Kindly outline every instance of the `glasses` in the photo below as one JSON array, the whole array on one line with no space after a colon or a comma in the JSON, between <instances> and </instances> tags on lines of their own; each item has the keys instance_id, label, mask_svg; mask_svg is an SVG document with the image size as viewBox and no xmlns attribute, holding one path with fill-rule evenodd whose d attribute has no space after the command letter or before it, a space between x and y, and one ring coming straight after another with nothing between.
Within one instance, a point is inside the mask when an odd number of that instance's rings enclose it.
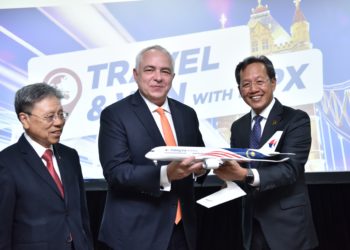
<instances>
[{"instance_id":1,"label":"glasses","mask_svg":"<svg viewBox=\"0 0 350 250\"><path fill-rule=\"evenodd\" d=\"M241 83L240 82L240 87L243 89L250 89L254 83L255 86L261 87L264 86L268 81L269 83L269 79L264 79L266 80L258 80L254 82L245 81Z\"/></svg>"},{"instance_id":2,"label":"glasses","mask_svg":"<svg viewBox=\"0 0 350 250\"><path fill-rule=\"evenodd\" d=\"M43 117L30 113L26 113L27 115L34 116L46 121L46 122L51 123L55 121L56 119L60 119L60 120L64 121L68 118L69 114L68 112L61 112L57 114L48 115Z\"/></svg>"}]
</instances>

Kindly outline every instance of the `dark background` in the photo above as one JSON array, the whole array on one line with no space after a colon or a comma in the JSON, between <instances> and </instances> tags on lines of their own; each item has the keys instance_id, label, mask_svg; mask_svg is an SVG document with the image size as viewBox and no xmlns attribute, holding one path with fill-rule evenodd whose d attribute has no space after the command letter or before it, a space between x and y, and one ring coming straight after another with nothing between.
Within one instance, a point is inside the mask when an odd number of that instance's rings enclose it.
<instances>
[{"instance_id":1,"label":"dark background","mask_svg":"<svg viewBox=\"0 0 350 250\"><path fill-rule=\"evenodd\" d=\"M319 247L315 250L343 250L350 249L350 176L348 172L339 172L330 174L322 173L306 174L314 221L319 241ZM237 250L242 249L241 243L240 218L240 200L238 199L208 209L198 204L196 205L198 221L198 250ZM91 224L96 250L105 250L106 248L97 238L99 227L102 216L106 194L106 185L104 181L100 181L86 182L88 204L90 215ZM195 187L196 200L210 194L220 189L221 182L215 176L209 176L203 187Z\"/></svg>"}]
</instances>

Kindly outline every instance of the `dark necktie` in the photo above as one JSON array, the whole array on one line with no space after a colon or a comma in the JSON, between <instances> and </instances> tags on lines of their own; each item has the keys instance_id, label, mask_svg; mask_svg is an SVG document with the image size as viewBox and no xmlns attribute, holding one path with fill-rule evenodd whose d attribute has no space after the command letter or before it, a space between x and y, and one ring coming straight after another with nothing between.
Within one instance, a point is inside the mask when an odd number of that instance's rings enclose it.
<instances>
[{"instance_id":1,"label":"dark necktie","mask_svg":"<svg viewBox=\"0 0 350 250\"><path fill-rule=\"evenodd\" d=\"M263 118L263 117L258 115L253 118L253 119L255 122L253 127L251 131L250 140L250 148L254 148L255 149L259 148L260 141L261 135L261 127L260 123Z\"/></svg>"},{"instance_id":2,"label":"dark necktie","mask_svg":"<svg viewBox=\"0 0 350 250\"><path fill-rule=\"evenodd\" d=\"M259 148L260 141L261 135L261 127L260 123L263 118L262 116L256 115L253 119L255 122L251 131L250 140L250 148L256 149ZM255 168L257 163L256 161L253 161L248 164L249 168Z\"/></svg>"},{"instance_id":3,"label":"dark necktie","mask_svg":"<svg viewBox=\"0 0 350 250\"><path fill-rule=\"evenodd\" d=\"M63 185L56 172L54 168L52 156L53 154L52 150L48 149L47 149L43 155L42 158L46 161L47 165L47 168L49 172L57 186L59 190L62 197L64 198L64 192Z\"/></svg>"},{"instance_id":4,"label":"dark necktie","mask_svg":"<svg viewBox=\"0 0 350 250\"><path fill-rule=\"evenodd\" d=\"M164 138L165 141L167 146L176 146L176 141L169 122L167 118L163 109L159 107L156 111L160 116L161 123L163 132ZM180 221L182 217L180 202L178 199L177 210L175 220L175 224L178 224Z\"/></svg>"},{"instance_id":5,"label":"dark necktie","mask_svg":"<svg viewBox=\"0 0 350 250\"><path fill-rule=\"evenodd\" d=\"M245 226L243 230L244 230L243 236L245 239L245 241L251 240L253 228L253 218L254 210L253 212L254 202L253 200L254 192L253 192L246 196L245 204L246 210L245 208L244 224ZM250 135L250 148L256 149L259 148L260 141L261 135L261 125L260 123L263 118L262 116L257 115L252 119L255 121ZM251 161L248 165L249 168L256 168L258 163L257 161Z\"/></svg>"}]
</instances>

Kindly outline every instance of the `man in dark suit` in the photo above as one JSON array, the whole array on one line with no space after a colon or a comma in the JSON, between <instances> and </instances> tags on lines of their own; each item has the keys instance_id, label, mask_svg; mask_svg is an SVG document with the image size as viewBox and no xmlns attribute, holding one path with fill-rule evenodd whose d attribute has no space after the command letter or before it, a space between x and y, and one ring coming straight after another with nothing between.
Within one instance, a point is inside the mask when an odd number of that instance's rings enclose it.
<instances>
[{"instance_id":1,"label":"man in dark suit","mask_svg":"<svg viewBox=\"0 0 350 250\"><path fill-rule=\"evenodd\" d=\"M248 148L253 146L254 135L251 131L259 131L257 136L261 137L258 147L262 145L277 131L284 131L276 151L296 153L288 161L277 163L263 162L255 163L245 166L239 162L231 161L224 164L218 169L214 171L221 179L246 182L244 186L247 194L243 199L243 238L244 248L258 250L266 249L285 250L295 250L312 249L316 247L318 242L313 223L307 185L306 187L304 172L311 145L310 117L304 112L283 105L272 96L276 86L275 71L272 62L266 56L248 57L236 66L235 75L241 97L251 107L251 111L233 123L231 129L231 147L237 147ZM261 120L259 124L255 120Z\"/></svg>"},{"instance_id":2,"label":"man in dark suit","mask_svg":"<svg viewBox=\"0 0 350 250\"><path fill-rule=\"evenodd\" d=\"M89 250L93 248L81 168L77 152L73 149L58 143L68 114L64 112L60 101L63 96L59 90L44 83L38 83L23 87L15 93L15 108L17 116L25 131L17 142L0 152L0 250L62 250L66 249ZM48 158L44 155L54 154Z\"/></svg>"},{"instance_id":3,"label":"man in dark suit","mask_svg":"<svg viewBox=\"0 0 350 250\"><path fill-rule=\"evenodd\" d=\"M204 146L197 116L193 109L177 101L167 97L174 77L174 63L169 52L160 46L152 46L141 51L136 58L136 66L133 72L134 78L138 85L137 92L105 108L101 114L99 138L99 154L105 178L108 184L108 190L105 208L99 235L99 239L113 249L119 250L194 250L196 238L196 220L194 206L193 174L203 174L202 163L194 161L194 156L179 162L160 162L156 165L144 155L154 147L166 145L165 133L162 126L161 115L157 113L159 106L164 110L173 132L177 145L186 146ZM178 209L182 212L180 223L174 223ZM178 208L178 200L182 204Z\"/></svg>"}]
</instances>

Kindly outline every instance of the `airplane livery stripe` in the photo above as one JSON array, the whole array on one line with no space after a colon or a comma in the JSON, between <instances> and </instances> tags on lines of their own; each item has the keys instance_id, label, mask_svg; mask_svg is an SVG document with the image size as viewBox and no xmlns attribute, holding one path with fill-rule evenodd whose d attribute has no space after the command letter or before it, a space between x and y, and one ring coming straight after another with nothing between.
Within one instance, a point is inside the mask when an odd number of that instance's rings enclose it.
<instances>
[{"instance_id":1,"label":"airplane livery stripe","mask_svg":"<svg viewBox=\"0 0 350 250\"><path fill-rule=\"evenodd\" d=\"M237 158L241 159L243 157L241 156L240 155L229 152L217 151L212 151L204 154L202 155L209 156L222 157L233 158Z\"/></svg>"}]
</instances>

